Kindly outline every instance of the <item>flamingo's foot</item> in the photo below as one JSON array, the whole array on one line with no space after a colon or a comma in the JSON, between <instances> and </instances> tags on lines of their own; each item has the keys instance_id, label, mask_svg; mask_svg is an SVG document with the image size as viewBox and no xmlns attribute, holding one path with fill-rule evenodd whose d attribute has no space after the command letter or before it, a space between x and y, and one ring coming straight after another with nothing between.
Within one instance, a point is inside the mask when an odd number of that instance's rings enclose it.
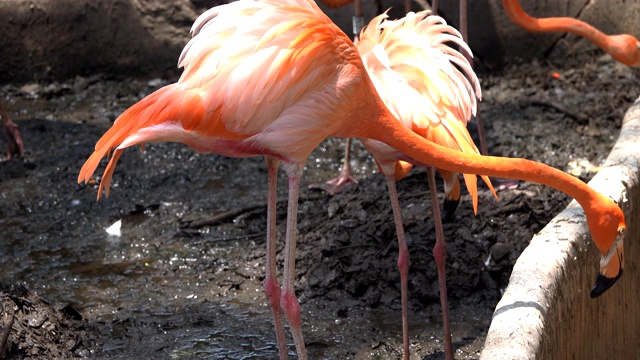
<instances>
[{"instance_id":1,"label":"flamingo's foot","mask_svg":"<svg viewBox=\"0 0 640 360\"><path fill-rule=\"evenodd\" d=\"M281 288L276 279L267 275L264 284L264 289L268 299L273 315L279 354L281 360L285 360L288 359L284 325L282 316L281 301L280 302L281 294Z\"/></svg>"},{"instance_id":2,"label":"flamingo's foot","mask_svg":"<svg viewBox=\"0 0 640 360\"><path fill-rule=\"evenodd\" d=\"M299 360L307 360L307 354L302 332L299 300L298 301L293 290L289 288L284 288L281 295L281 308L289 324L290 329L295 345L297 354Z\"/></svg>"},{"instance_id":3,"label":"flamingo's foot","mask_svg":"<svg viewBox=\"0 0 640 360\"><path fill-rule=\"evenodd\" d=\"M351 174L350 172L341 172L339 176L324 183L320 184L313 184L309 185L309 189L317 189L322 190L326 192L331 195L335 195L335 194L340 192L354 184L357 184L358 182Z\"/></svg>"},{"instance_id":4,"label":"flamingo's foot","mask_svg":"<svg viewBox=\"0 0 640 360\"><path fill-rule=\"evenodd\" d=\"M516 179L498 178L492 178L491 180L494 185L494 187L496 191L505 190L512 190L517 188L521 181Z\"/></svg>"},{"instance_id":5,"label":"flamingo's foot","mask_svg":"<svg viewBox=\"0 0 640 360\"><path fill-rule=\"evenodd\" d=\"M9 120L4 124L5 131L8 137L8 159L12 158L14 154L18 154L20 157L24 157L24 148L20 133L16 124Z\"/></svg>"}]
</instances>

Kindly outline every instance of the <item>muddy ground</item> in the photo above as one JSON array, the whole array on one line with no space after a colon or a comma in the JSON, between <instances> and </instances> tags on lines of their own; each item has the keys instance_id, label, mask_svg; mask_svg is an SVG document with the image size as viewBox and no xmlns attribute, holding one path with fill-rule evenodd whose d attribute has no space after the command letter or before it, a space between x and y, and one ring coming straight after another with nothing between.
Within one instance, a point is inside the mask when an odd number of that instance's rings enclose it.
<instances>
[{"instance_id":1,"label":"muddy ground","mask_svg":"<svg viewBox=\"0 0 640 360\"><path fill-rule=\"evenodd\" d=\"M179 144L152 144L145 151L128 150L117 165L111 197L95 202L97 185L77 185L77 173L98 139L122 111L148 93L174 79L152 80L98 76L60 83L2 87L0 93L21 131L26 146L27 160L0 161L0 269L1 335L9 333L4 348L8 358L61 358L82 357L116 359L155 358L263 359L277 356L271 316L264 297L266 168L261 158L241 159L199 154ZM353 164L360 183L333 197L306 189L306 185L331 178L339 168L343 140L328 140L310 157L301 194L297 270L305 338L311 359L395 359L401 356L400 296L395 232L385 181L358 142ZM501 72L480 74L484 97L480 107L492 155L533 158L588 180L603 161L616 138L624 112L640 92L639 74L604 57L573 59L580 67L530 63L512 66ZM444 225L448 251L447 272L456 359L478 359L493 309L509 279L512 266L532 236L569 202L570 198L552 189L522 182L514 189L499 190L500 203L483 186L478 214L474 216L468 195L464 196L454 220ZM444 359L437 277L431 250L435 242L432 216L424 169L416 169L398 185L412 261L409 275L412 359ZM278 237L283 238L287 206L282 201L278 215ZM122 236L112 236L104 229L122 219ZM280 197L286 198L286 177L279 174Z\"/></svg>"}]
</instances>

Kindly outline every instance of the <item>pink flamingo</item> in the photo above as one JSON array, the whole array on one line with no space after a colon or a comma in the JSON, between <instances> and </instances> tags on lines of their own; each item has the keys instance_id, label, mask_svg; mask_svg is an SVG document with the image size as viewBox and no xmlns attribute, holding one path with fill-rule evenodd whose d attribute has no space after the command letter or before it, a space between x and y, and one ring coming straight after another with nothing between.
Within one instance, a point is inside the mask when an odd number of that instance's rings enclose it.
<instances>
[{"instance_id":1,"label":"pink flamingo","mask_svg":"<svg viewBox=\"0 0 640 360\"><path fill-rule=\"evenodd\" d=\"M480 98L479 82L466 57L446 44L452 43L471 54L460 33L438 16L430 16L427 10L416 14L411 12L401 19L389 22L386 14L375 17L363 31L357 46L367 70L379 94L392 113L409 129L429 140L455 150L476 155L480 155L466 128L467 123L476 110L476 97ZM401 278L403 333L404 352L408 355L409 341L408 337L407 280L409 256L395 183L396 179L404 177L410 169L410 165L405 163L401 153L385 144L373 139L363 139L363 144L372 153L387 181L394 214L400 252L398 262ZM448 359L453 358L446 287L445 265L446 253L444 236L436 191L433 168L427 166L436 232L436 243L433 252L437 267L444 328L445 352ZM445 182L445 201L443 205L444 218L450 217L460 200L460 186L457 173L438 169ZM476 212L478 200L476 175L464 174L465 182ZM490 180L483 175L484 182L493 190Z\"/></svg>"}]
</instances>

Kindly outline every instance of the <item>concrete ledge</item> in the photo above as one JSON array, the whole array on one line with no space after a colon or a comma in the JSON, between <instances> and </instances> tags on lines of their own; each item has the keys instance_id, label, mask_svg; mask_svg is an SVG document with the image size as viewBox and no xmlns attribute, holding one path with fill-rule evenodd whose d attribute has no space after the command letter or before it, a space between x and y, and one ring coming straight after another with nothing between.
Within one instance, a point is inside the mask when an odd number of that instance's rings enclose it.
<instances>
[{"instance_id":1,"label":"concrete ledge","mask_svg":"<svg viewBox=\"0 0 640 360\"><path fill-rule=\"evenodd\" d=\"M591 242L583 210L574 200L539 233L535 235L516 263L506 291L495 310L480 359L640 359L640 272L638 268L640 261L640 134L640 99L639 97L625 115L620 135L602 170L589 183L593 188L615 200L624 211L627 225L627 236L625 240L625 265L623 277L600 298L591 299L589 295L598 271L599 252Z\"/></svg>"}]
</instances>

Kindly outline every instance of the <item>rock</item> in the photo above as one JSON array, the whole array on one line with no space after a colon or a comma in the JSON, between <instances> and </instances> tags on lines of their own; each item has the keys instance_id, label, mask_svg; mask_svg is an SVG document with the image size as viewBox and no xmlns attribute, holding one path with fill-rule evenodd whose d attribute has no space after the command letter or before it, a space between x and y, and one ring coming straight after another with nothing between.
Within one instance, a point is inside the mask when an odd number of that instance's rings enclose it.
<instances>
[{"instance_id":1,"label":"rock","mask_svg":"<svg viewBox=\"0 0 640 360\"><path fill-rule=\"evenodd\" d=\"M510 253L512 249L512 246L506 243L495 243L490 249L491 254L493 259L497 261L501 259Z\"/></svg>"},{"instance_id":2,"label":"rock","mask_svg":"<svg viewBox=\"0 0 640 360\"><path fill-rule=\"evenodd\" d=\"M36 83L28 83L19 88L19 93L23 94L24 95L34 95L38 93L41 89L40 85Z\"/></svg>"},{"instance_id":3,"label":"rock","mask_svg":"<svg viewBox=\"0 0 640 360\"><path fill-rule=\"evenodd\" d=\"M178 56L190 37L189 30L196 17L210 7L228 2L224 0L182 0L169 2L160 0L130 0L97 2L93 0L65 0L53 1L7 0L0 2L0 12L7 21L0 22L1 44L3 60L0 64L0 82L20 82L48 80L61 80L98 73L166 78L177 77L180 71L175 67ZM549 34L530 34L512 23L503 11L499 0L471 1L468 6L469 42L478 64L483 64L489 68L501 68L505 62L518 62L524 59L550 57L558 61L566 61L567 55L579 52L593 52L595 46L575 36L567 36L563 33ZM640 7L638 2L623 5L603 0L592 1L587 8L577 1L559 0L538 4L523 2L522 7L533 16L578 16L608 34L621 33L640 33L640 24L635 15ZM351 37L353 4L337 9L322 9ZM440 7L440 13L453 27L458 27L457 2L443 2ZM403 2L399 0L384 0L381 11L388 9L390 18L404 17ZM366 0L364 4L365 23L378 13L374 1ZM412 2L413 11L423 10L417 2Z\"/></svg>"}]
</instances>

